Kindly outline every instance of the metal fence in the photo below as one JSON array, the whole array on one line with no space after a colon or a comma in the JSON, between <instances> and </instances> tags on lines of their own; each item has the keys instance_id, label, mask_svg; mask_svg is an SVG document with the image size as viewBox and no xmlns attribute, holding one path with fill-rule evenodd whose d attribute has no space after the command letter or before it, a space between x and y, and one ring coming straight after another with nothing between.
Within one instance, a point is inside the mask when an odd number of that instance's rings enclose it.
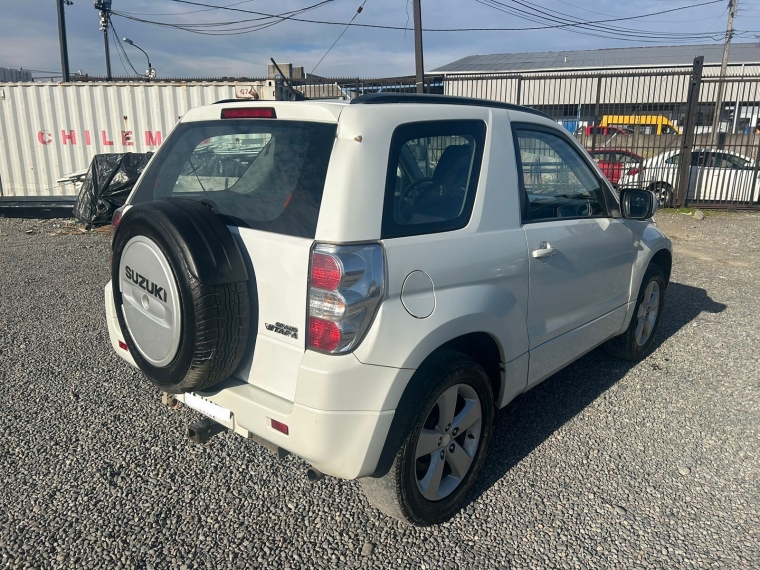
<instances>
[{"instance_id":1,"label":"metal fence","mask_svg":"<svg viewBox=\"0 0 760 570\"><path fill-rule=\"evenodd\" d=\"M692 70L570 74L498 74L445 76L440 81L446 94L495 100L529 106L546 113L573 134L589 151L615 187L644 187L656 192L663 206L697 206L705 208L760 208L760 76L702 77L702 58L696 58Z\"/></svg>"},{"instance_id":2,"label":"metal fence","mask_svg":"<svg viewBox=\"0 0 760 570\"><path fill-rule=\"evenodd\" d=\"M663 205L715 208L760 208L760 77L754 67L750 70L753 75L718 78L711 73L703 75L703 58L696 58L691 70L662 69L657 71L541 74L426 75L424 92L482 98L529 106L544 112L561 124L587 148L615 187L644 187L655 191ZM318 77L280 80L309 99L352 99L360 95L379 92L412 93L417 89L414 75L382 78ZM161 78L159 84L215 92L222 86L227 89L269 80L259 78ZM118 90L129 84L135 92L147 89L132 77L112 79ZM92 89L104 89L103 78L78 76L72 84L84 89L88 82L98 83ZM170 113L173 120L188 105L180 105ZM120 107L114 117L140 114L123 112ZM164 133L172 125L160 123ZM159 83L142 78L152 87ZM90 128L90 122L82 125L80 130Z\"/></svg>"}]
</instances>

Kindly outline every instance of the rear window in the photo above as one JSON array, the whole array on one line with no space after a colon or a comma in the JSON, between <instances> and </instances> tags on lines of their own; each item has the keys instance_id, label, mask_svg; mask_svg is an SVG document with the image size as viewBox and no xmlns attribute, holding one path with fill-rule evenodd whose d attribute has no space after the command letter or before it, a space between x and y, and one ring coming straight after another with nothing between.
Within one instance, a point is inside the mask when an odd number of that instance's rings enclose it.
<instances>
[{"instance_id":1,"label":"rear window","mask_svg":"<svg viewBox=\"0 0 760 570\"><path fill-rule=\"evenodd\" d=\"M225 223L300 237L313 238L315 234L326 174L337 125L311 122L272 120L220 120L179 125L155 156L138 187L131 203L138 203L165 198L181 198L201 201L221 216Z\"/></svg>"}]
</instances>

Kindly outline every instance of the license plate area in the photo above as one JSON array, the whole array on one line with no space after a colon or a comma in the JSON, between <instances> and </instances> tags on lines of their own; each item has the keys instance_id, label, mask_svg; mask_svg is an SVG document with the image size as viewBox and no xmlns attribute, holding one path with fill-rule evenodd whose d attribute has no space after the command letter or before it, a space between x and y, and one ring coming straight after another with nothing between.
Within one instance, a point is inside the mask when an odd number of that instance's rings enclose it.
<instances>
[{"instance_id":1,"label":"license plate area","mask_svg":"<svg viewBox=\"0 0 760 570\"><path fill-rule=\"evenodd\" d=\"M216 404L198 396L192 393L186 393L184 396L184 403L189 407L207 416L219 421L230 422L232 414L231 411L224 408Z\"/></svg>"}]
</instances>

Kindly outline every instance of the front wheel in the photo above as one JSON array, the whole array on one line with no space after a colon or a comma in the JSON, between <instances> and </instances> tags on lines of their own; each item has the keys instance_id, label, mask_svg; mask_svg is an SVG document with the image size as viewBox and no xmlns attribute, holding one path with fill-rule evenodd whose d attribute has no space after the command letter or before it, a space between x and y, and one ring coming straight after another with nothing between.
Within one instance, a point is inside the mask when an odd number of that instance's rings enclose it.
<instances>
[{"instance_id":1,"label":"front wheel","mask_svg":"<svg viewBox=\"0 0 760 570\"><path fill-rule=\"evenodd\" d=\"M386 514L415 525L428 525L443 521L459 508L482 466L492 431L494 411L493 397L488 376L476 362L462 354L451 352L440 355L432 365L418 371L418 374L435 375L435 387L414 423L411 431L398 452L388 473L381 478L366 478L361 480L365 493L372 504ZM422 379L422 385L430 385Z\"/></svg>"},{"instance_id":2,"label":"front wheel","mask_svg":"<svg viewBox=\"0 0 760 570\"><path fill-rule=\"evenodd\" d=\"M614 356L631 361L639 361L645 358L651 352L662 314L664 303L664 296L667 283L660 267L652 262L647 269L643 278L633 316L626 332L612 339L605 344L606 350Z\"/></svg>"}]
</instances>

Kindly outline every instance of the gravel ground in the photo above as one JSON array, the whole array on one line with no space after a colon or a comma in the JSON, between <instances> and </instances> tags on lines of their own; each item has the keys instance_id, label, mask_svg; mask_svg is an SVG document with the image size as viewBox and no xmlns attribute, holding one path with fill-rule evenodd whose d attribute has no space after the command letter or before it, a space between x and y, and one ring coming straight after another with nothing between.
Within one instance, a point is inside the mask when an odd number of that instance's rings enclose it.
<instances>
[{"instance_id":1,"label":"gravel ground","mask_svg":"<svg viewBox=\"0 0 760 570\"><path fill-rule=\"evenodd\" d=\"M760 310L760 215L715 213L700 221L682 214L660 213L657 219L677 244L675 264L655 354L636 366L614 360L598 349L498 413L493 447L468 505L448 523L428 529L412 528L382 516L368 505L356 483L327 478L310 487L303 462L291 457L279 462L257 445L230 434L219 435L206 446L191 446L184 438L185 424L198 416L185 408L174 412L160 405L158 392L110 350L103 311L102 288L108 278L109 237L102 234L60 235L62 221L0 220L0 568L319 568L323 567L422 568L760 568L760 329L756 321Z\"/></svg>"}]
</instances>

